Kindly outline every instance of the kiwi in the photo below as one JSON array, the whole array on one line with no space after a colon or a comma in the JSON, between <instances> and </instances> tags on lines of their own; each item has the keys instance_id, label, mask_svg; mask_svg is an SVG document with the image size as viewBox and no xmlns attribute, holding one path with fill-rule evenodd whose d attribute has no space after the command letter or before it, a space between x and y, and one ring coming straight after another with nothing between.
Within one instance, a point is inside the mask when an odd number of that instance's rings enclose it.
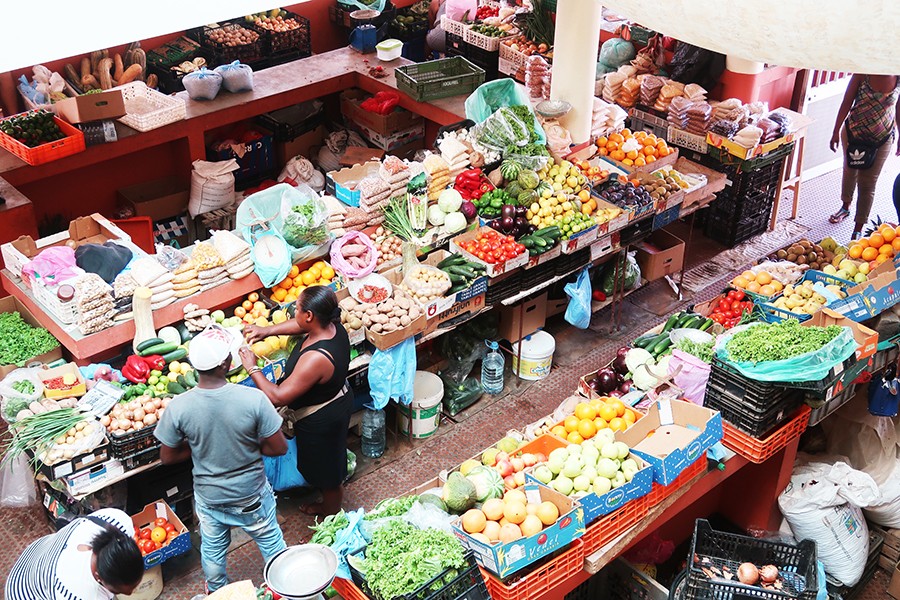
<instances>
[{"instance_id":1,"label":"kiwi","mask_svg":"<svg viewBox=\"0 0 900 600\"><path fill-rule=\"evenodd\" d=\"M810 241L804 239L799 242L799 245L805 249L809 250L812 246L812 245Z\"/></svg>"},{"instance_id":2,"label":"kiwi","mask_svg":"<svg viewBox=\"0 0 900 600\"><path fill-rule=\"evenodd\" d=\"M796 263L798 258L797 254L793 252L793 247L790 252L786 254L786 260L792 262Z\"/></svg>"},{"instance_id":3,"label":"kiwi","mask_svg":"<svg viewBox=\"0 0 900 600\"><path fill-rule=\"evenodd\" d=\"M821 269L820 268L820 263L816 262L810 262L809 265L810 269L817 270Z\"/></svg>"},{"instance_id":4,"label":"kiwi","mask_svg":"<svg viewBox=\"0 0 900 600\"><path fill-rule=\"evenodd\" d=\"M791 246L788 252L797 255L804 254L805 252L804 248L800 245L798 244L794 244L796 245Z\"/></svg>"},{"instance_id":5,"label":"kiwi","mask_svg":"<svg viewBox=\"0 0 900 600\"><path fill-rule=\"evenodd\" d=\"M787 250L781 249L776 252L776 257L780 260L784 260L787 256L788 255L786 251Z\"/></svg>"}]
</instances>

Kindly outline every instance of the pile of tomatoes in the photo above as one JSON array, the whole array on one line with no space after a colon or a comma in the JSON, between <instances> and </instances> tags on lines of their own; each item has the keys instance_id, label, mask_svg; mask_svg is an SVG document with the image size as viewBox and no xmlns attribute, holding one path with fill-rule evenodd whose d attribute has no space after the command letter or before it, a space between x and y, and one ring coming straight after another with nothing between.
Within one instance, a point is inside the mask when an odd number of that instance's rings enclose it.
<instances>
[{"instance_id":1,"label":"pile of tomatoes","mask_svg":"<svg viewBox=\"0 0 900 600\"><path fill-rule=\"evenodd\" d=\"M459 247L486 263L493 264L501 263L517 257L526 251L525 246L516 242L513 236L503 235L494 230L487 228L482 228L477 233L475 239L460 242Z\"/></svg>"},{"instance_id":2,"label":"pile of tomatoes","mask_svg":"<svg viewBox=\"0 0 900 600\"><path fill-rule=\"evenodd\" d=\"M135 540L143 556L145 556L167 545L180 534L175 525L164 518L159 518L146 527L139 530L135 535Z\"/></svg>"},{"instance_id":3,"label":"pile of tomatoes","mask_svg":"<svg viewBox=\"0 0 900 600\"><path fill-rule=\"evenodd\" d=\"M752 313L754 306L753 301L741 290L729 290L713 307L712 312L708 315L713 321L722 325L728 330L738 324L745 313Z\"/></svg>"}]
</instances>

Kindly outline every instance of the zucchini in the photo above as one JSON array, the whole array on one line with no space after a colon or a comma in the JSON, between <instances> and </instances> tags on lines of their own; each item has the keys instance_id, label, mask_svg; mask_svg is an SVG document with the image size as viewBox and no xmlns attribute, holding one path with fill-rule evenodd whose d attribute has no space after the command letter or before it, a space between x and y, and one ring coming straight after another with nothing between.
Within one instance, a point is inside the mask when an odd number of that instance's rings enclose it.
<instances>
[{"instance_id":1,"label":"zucchini","mask_svg":"<svg viewBox=\"0 0 900 600\"><path fill-rule=\"evenodd\" d=\"M478 275L475 270L470 268L466 266L458 266L454 265L443 269L449 274L453 274L472 279L478 277Z\"/></svg>"},{"instance_id":2,"label":"zucchini","mask_svg":"<svg viewBox=\"0 0 900 600\"><path fill-rule=\"evenodd\" d=\"M694 315L689 321L687 321L684 327L691 329L698 329L704 320L704 318L698 315Z\"/></svg>"},{"instance_id":3,"label":"zucchini","mask_svg":"<svg viewBox=\"0 0 900 600\"><path fill-rule=\"evenodd\" d=\"M167 392L176 395L184 393L187 391L183 386L176 382L170 381L167 386Z\"/></svg>"},{"instance_id":4,"label":"zucchini","mask_svg":"<svg viewBox=\"0 0 900 600\"><path fill-rule=\"evenodd\" d=\"M712 319L708 318L707 317L699 328L701 331L705 331L711 327L713 323Z\"/></svg>"},{"instance_id":5,"label":"zucchini","mask_svg":"<svg viewBox=\"0 0 900 600\"><path fill-rule=\"evenodd\" d=\"M162 355L163 359L168 363L185 358L187 356L187 352L184 348L179 346L174 350L170 352L166 353Z\"/></svg>"},{"instance_id":6,"label":"zucchini","mask_svg":"<svg viewBox=\"0 0 900 600\"><path fill-rule=\"evenodd\" d=\"M153 337L143 341L136 346L135 350L139 353L148 348L158 345L166 343L162 338L157 337Z\"/></svg>"},{"instance_id":7,"label":"zucchini","mask_svg":"<svg viewBox=\"0 0 900 600\"><path fill-rule=\"evenodd\" d=\"M454 254L447 257L438 263L437 268L442 269L445 267L453 265L462 265L467 262L464 257Z\"/></svg>"},{"instance_id":8,"label":"zucchini","mask_svg":"<svg viewBox=\"0 0 900 600\"><path fill-rule=\"evenodd\" d=\"M655 334L645 334L635 339L631 346L638 348L645 348L654 340L659 336Z\"/></svg>"},{"instance_id":9,"label":"zucchini","mask_svg":"<svg viewBox=\"0 0 900 600\"><path fill-rule=\"evenodd\" d=\"M680 319L678 314L672 314L666 322L664 327L661 333L667 333L673 329Z\"/></svg>"},{"instance_id":10,"label":"zucchini","mask_svg":"<svg viewBox=\"0 0 900 600\"><path fill-rule=\"evenodd\" d=\"M652 347L647 349L656 359L658 357L667 350L672 343L671 339L667 336L661 340Z\"/></svg>"},{"instance_id":11,"label":"zucchini","mask_svg":"<svg viewBox=\"0 0 900 600\"><path fill-rule=\"evenodd\" d=\"M144 348L143 350L139 351L139 356L164 355L173 352L179 348L178 344L167 342L162 342Z\"/></svg>"},{"instance_id":12,"label":"zucchini","mask_svg":"<svg viewBox=\"0 0 900 600\"><path fill-rule=\"evenodd\" d=\"M466 280L467 279L459 275L452 273L448 273L449 279L450 277L451 284L460 284L465 283Z\"/></svg>"}]
</instances>

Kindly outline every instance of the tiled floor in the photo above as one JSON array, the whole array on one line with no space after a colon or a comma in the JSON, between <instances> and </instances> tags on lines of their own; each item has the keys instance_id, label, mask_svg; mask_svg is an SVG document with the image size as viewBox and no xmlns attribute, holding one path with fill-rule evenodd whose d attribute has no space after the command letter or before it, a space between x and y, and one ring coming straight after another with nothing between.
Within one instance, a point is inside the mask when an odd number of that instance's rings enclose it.
<instances>
[{"instance_id":1,"label":"tiled floor","mask_svg":"<svg viewBox=\"0 0 900 600\"><path fill-rule=\"evenodd\" d=\"M501 398L486 397L455 418L457 423L443 422L437 436L413 444L405 440L388 437L389 450L382 459L368 463L361 458L357 476L348 485L344 506L371 508L379 499L400 494L433 477L440 471L477 453L489 442L501 438L508 429L532 422L547 414L574 389L577 378L609 357L622 342L631 339L661 319L646 308L653 296L672 293L660 281L630 296L621 312L621 330L611 332L609 311L597 313L589 330L580 331L566 325L557 317L548 326L557 339L554 367L548 379L532 383L509 380ZM804 183L798 221L811 229L809 237L818 239L828 234L846 240L852 228L850 219L840 226L828 225L827 218L838 206L839 172ZM49 531L40 507L29 509L0 509L0 535L5 542L0 549L0 572L7 572L12 563L31 540ZM185 599L202 592L204 583L196 549L186 556L164 564L166 584L161 598L166 600ZM259 583L263 564L259 552L243 535L235 535L232 551L228 555L229 574L233 580L250 578ZM309 499L297 494L282 494L278 501L288 544L296 544L309 539L312 520L297 510L299 503ZM900 160L892 158L886 167L873 212L888 220L897 220L890 198L890 185L900 166ZM688 260L693 262L713 255L722 249L696 232ZM859 600L883 599L889 578L881 570ZM719 282L711 281L706 296L712 295ZM789 206L781 210L782 216L789 216ZM703 300L702 293L690 301Z\"/></svg>"}]
</instances>

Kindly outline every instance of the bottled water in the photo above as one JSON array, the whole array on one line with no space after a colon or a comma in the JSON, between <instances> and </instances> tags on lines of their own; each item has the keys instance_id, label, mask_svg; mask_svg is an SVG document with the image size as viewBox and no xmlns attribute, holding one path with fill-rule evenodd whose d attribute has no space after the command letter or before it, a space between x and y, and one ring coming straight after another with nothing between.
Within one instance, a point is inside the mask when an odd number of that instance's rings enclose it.
<instances>
[{"instance_id":1,"label":"bottled water","mask_svg":"<svg viewBox=\"0 0 900 600\"><path fill-rule=\"evenodd\" d=\"M379 458L384 454L386 442L385 419L385 414L383 410L379 409L375 410L365 407L361 425L362 434L361 449L363 455L370 458Z\"/></svg>"},{"instance_id":2,"label":"bottled water","mask_svg":"<svg viewBox=\"0 0 900 600\"><path fill-rule=\"evenodd\" d=\"M504 359L499 350L498 342L492 341L485 341L490 350L485 356L482 361L482 366L481 385L485 392L494 395L501 393L504 386Z\"/></svg>"}]
</instances>

